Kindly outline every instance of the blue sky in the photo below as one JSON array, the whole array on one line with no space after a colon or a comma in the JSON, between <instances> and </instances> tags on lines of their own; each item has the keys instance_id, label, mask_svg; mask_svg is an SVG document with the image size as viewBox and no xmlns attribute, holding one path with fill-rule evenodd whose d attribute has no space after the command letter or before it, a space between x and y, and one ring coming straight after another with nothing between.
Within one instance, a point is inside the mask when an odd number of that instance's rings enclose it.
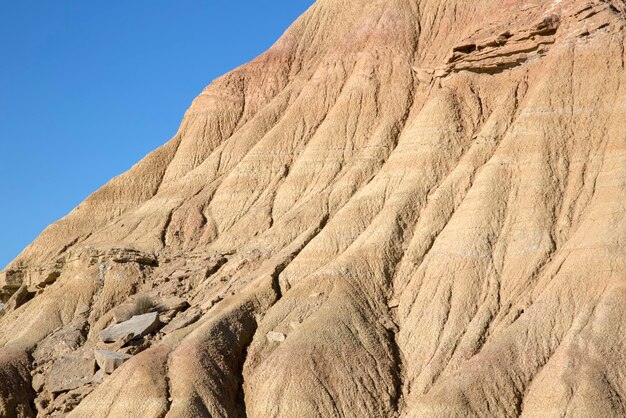
<instances>
[{"instance_id":1,"label":"blue sky","mask_svg":"<svg viewBox=\"0 0 626 418\"><path fill-rule=\"evenodd\" d=\"M151 150L167 141L175 132L186 109L194 98L211 80L248 61L268 48L298 16L312 4L313 0L232 1L220 0L91 0L87 1L49 0L7 0L0 3L0 189L0 270L49 224L65 215L82 200L114 176L124 172Z\"/></svg>"}]
</instances>

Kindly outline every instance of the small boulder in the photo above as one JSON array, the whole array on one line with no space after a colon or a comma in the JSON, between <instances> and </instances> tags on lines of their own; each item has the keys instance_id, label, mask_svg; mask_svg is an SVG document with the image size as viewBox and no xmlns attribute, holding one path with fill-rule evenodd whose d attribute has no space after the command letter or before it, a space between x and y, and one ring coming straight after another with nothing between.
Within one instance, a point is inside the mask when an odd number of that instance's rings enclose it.
<instances>
[{"instance_id":1,"label":"small boulder","mask_svg":"<svg viewBox=\"0 0 626 418\"><path fill-rule=\"evenodd\" d=\"M91 382L97 384L101 384L106 376L106 374L103 369L99 369L94 375L92 378Z\"/></svg>"},{"instance_id":2,"label":"small boulder","mask_svg":"<svg viewBox=\"0 0 626 418\"><path fill-rule=\"evenodd\" d=\"M273 331L269 331L266 336L268 341L273 342L281 342L285 340L286 338L285 334Z\"/></svg>"},{"instance_id":3,"label":"small boulder","mask_svg":"<svg viewBox=\"0 0 626 418\"><path fill-rule=\"evenodd\" d=\"M129 341L133 339L142 337L155 331L160 325L157 312L153 312L146 314L135 316L128 320L110 327L100 332L99 337L104 342L116 342L122 340Z\"/></svg>"},{"instance_id":4,"label":"small boulder","mask_svg":"<svg viewBox=\"0 0 626 418\"><path fill-rule=\"evenodd\" d=\"M398 299L394 299L396 298L389 300L388 305L388 307L392 309L394 308L398 308L400 304Z\"/></svg>"},{"instance_id":5,"label":"small boulder","mask_svg":"<svg viewBox=\"0 0 626 418\"><path fill-rule=\"evenodd\" d=\"M125 354L104 350L95 350L94 355L96 362L102 371L103 370L105 373L110 374L119 367L126 361L132 357L131 355Z\"/></svg>"},{"instance_id":6,"label":"small boulder","mask_svg":"<svg viewBox=\"0 0 626 418\"><path fill-rule=\"evenodd\" d=\"M45 379L44 375L40 374L35 374L32 379L32 385L33 389L37 392L41 391L45 383Z\"/></svg>"},{"instance_id":7,"label":"small boulder","mask_svg":"<svg viewBox=\"0 0 626 418\"><path fill-rule=\"evenodd\" d=\"M87 304L83 303L80 303L77 307L75 313L75 315L85 315L89 313L90 312L90 308Z\"/></svg>"}]
</instances>

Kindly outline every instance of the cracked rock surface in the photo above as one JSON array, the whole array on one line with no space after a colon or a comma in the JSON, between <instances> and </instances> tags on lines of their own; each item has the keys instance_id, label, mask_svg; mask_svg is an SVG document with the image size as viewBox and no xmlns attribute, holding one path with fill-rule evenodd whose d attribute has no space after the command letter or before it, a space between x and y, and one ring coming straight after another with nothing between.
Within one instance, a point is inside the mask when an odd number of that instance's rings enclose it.
<instances>
[{"instance_id":1,"label":"cracked rock surface","mask_svg":"<svg viewBox=\"0 0 626 418\"><path fill-rule=\"evenodd\" d=\"M265 54L214 81L192 102L175 137L86 199L66 217L48 227L0 276L0 416L145 417L583 417L626 416L626 6L619 0L367 0L318 0ZM147 318L149 323L114 339L99 337Z\"/></svg>"}]
</instances>

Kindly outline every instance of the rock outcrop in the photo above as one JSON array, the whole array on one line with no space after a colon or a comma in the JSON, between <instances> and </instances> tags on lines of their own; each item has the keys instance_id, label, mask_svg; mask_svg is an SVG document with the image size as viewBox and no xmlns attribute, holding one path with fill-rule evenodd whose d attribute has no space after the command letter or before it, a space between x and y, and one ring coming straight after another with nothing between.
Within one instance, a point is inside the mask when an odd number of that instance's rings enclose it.
<instances>
[{"instance_id":1,"label":"rock outcrop","mask_svg":"<svg viewBox=\"0 0 626 418\"><path fill-rule=\"evenodd\" d=\"M45 386L51 394L57 394L79 388L90 382L95 372L95 363L94 358L85 357L80 355L71 355L57 360L53 363L51 368L46 377Z\"/></svg>"},{"instance_id":2,"label":"rock outcrop","mask_svg":"<svg viewBox=\"0 0 626 418\"><path fill-rule=\"evenodd\" d=\"M619 0L372 0L318 0L266 54L214 81L194 100L174 138L92 195L63 219L49 226L0 276L0 374L0 407L0 416L61 415L103 417L445 417L626 416L626 143L626 6ZM140 330L117 331L147 317ZM102 360L99 349L124 362Z\"/></svg>"},{"instance_id":3,"label":"rock outcrop","mask_svg":"<svg viewBox=\"0 0 626 418\"><path fill-rule=\"evenodd\" d=\"M160 324L157 312L153 313L148 313L141 315L134 316L130 319L112 326L100 332L99 336L102 341L107 343L120 342L123 344L134 339L142 337L156 330Z\"/></svg>"}]
</instances>

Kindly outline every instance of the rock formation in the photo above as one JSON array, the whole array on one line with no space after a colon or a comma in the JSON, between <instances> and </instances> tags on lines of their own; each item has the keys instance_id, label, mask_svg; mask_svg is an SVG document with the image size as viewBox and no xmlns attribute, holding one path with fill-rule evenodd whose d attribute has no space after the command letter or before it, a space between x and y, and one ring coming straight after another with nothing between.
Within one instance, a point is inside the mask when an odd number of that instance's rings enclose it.
<instances>
[{"instance_id":1,"label":"rock formation","mask_svg":"<svg viewBox=\"0 0 626 418\"><path fill-rule=\"evenodd\" d=\"M85 200L66 217L51 225L0 275L0 300L5 304L0 317L0 416L59 415L101 417L498 417L625 416L626 410L626 136L625 3L619 0L318 0L273 47L255 60L212 82L194 101L174 138ZM126 330L120 338L100 339L112 330ZM118 360L106 367L102 352Z\"/></svg>"}]
</instances>

